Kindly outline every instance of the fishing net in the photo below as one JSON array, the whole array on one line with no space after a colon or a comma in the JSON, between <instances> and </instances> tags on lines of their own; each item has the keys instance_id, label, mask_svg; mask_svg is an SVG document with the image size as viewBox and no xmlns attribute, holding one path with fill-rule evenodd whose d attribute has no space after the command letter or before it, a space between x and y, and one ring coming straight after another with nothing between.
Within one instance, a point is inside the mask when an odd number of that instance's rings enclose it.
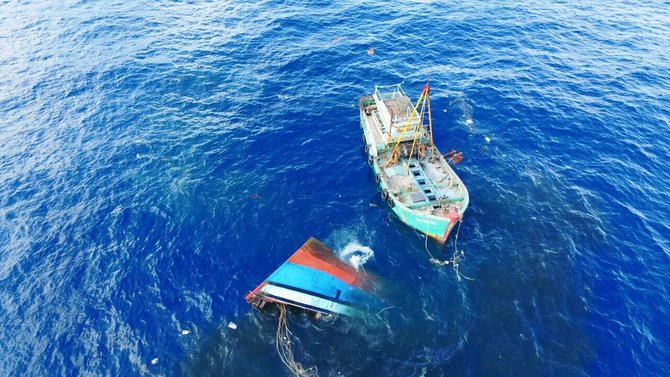
<instances>
[{"instance_id":1,"label":"fishing net","mask_svg":"<svg viewBox=\"0 0 670 377\"><path fill-rule=\"evenodd\" d=\"M292 334L288 327L286 307L284 304L278 303L277 306L279 310L279 318L276 339L276 348L281 360L295 376L302 377L318 377L317 367L313 366L308 368L303 367L300 363L295 360L293 351L291 338Z\"/></svg>"}]
</instances>

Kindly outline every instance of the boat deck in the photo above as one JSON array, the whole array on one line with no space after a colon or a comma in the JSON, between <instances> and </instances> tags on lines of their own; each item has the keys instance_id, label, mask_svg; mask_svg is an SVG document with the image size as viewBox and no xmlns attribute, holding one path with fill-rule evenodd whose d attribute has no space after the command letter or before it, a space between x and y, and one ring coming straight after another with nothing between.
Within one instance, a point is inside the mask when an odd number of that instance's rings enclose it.
<instances>
[{"instance_id":1,"label":"boat deck","mask_svg":"<svg viewBox=\"0 0 670 377\"><path fill-rule=\"evenodd\" d=\"M412 106L409 100L406 96L397 95L389 98L384 98L383 101L387 108L390 112L395 117L394 121L408 121L409 112L411 112Z\"/></svg>"},{"instance_id":2,"label":"boat deck","mask_svg":"<svg viewBox=\"0 0 670 377\"><path fill-rule=\"evenodd\" d=\"M385 168L381 163L382 170L386 176L390 192L395 194L399 201L411 208L432 207L433 211L440 208L443 203L456 203L463 200L462 190L458 183L444 167L439 158L434 159L426 158L418 160L414 157L411 161L404 159L394 165Z\"/></svg>"},{"instance_id":3,"label":"boat deck","mask_svg":"<svg viewBox=\"0 0 670 377\"><path fill-rule=\"evenodd\" d=\"M366 123L373 126L369 127L376 144L386 143L387 139L385 135L382 135L382 132L386 132L386 128L380 118L379 113L376 108L372 108L369 115L365 113ZM362 101L366 100L373 99L373 96L363 97Z\"/></svg>"}]
</instances>

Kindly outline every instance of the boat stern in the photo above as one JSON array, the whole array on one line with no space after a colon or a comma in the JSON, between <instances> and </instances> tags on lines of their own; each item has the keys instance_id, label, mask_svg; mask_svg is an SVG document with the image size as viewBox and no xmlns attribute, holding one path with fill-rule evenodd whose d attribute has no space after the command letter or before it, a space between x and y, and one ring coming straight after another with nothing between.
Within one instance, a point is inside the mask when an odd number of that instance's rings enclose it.
<instances>
[{"instance_id":1,"label":"boat stern","mask_svg":"<svg viewBox=\"0 0 670 377\"><path fill-rule=\"evenodd\" d=\"M393 210L396 214L404 223L434 239L443 245L448 238L456 223L461 220L458 213L454 211L450 216L444 217L436 216L416 211L399 204L393 206Z\"/></svg>"}]
</instances>

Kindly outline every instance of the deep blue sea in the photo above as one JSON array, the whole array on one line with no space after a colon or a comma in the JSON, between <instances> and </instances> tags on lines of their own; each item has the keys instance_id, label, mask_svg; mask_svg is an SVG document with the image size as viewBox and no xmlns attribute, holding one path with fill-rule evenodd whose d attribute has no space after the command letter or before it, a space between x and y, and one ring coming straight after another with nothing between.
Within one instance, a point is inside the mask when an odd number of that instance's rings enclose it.
<instances>
[{"instance_id":1,"label":"deep blue sea","mask_svg":"<svg viewBox=\"0 0 670 377\"><path fill-rule=\"evenodd\" d=\"M318 366L319 376L670 376L670 82L670 3L658 1L365 1L1 1L0 5L0 376L179 376L289 376L274 347L277 318L252 310L242 298L313 235L341 253L345 248L374 251L363 267L377 276L386 310L368 318L316 322L298 314L288 315L296 358L305 366ZM424 237L398 221L380 199L363 151L357 100L378 85L401 83L414 100L426 82L431 85L436 144L443 152L456 147L466 158L455 169L470 190L470 203L456 245L467 257L459 266L461 280L453 269L429 264ZM450 259L454 238L444 247L428 241L428 252Z\"/></svg>"}]
</instances>

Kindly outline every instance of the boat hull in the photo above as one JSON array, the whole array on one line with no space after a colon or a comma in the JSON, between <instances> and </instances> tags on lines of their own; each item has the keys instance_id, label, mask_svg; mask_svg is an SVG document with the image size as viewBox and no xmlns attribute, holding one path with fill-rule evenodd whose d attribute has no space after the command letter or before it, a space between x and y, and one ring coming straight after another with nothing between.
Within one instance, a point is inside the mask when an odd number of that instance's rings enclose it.
<instances>
[{"instance_id":1,"label":"boat hull","mask_svg":"<svg viewBox=\"0 0 670 377\"><path fill-rule=\"evenodd\" d=\"M462 214L468 206L467 190L463 189L463 196L445 200L439 204L444 205L451 200L460 204L454 208L454 213L436 215L432 213L431 205L425 205L421 208L407 204L406 199L400 200L392 194L395 190L389 187L388 176L379 164L392 148L392 144L385 140L385 136L380 135L380 131L370 124L370 114L366 114L363 106L366 97L362 97L359 101L360 115L360 125L363 135L368 163L373 170L378 186L378 191L382 193L382 197L402 222L441 243L445 243L456 224L462 218ZM463 184L452 170L452 177L461 184ZM436 154L442 159L437 148L433 147ZM414 159L417 163L422 164L423 159Z\"/></svg>"},{"instance_id":2,"label":"boat hull","mask_svg":"<svg viewBox=\"0 0 670 377\"><path fill-rule=\"evenodd\" d=\"M314 238L310 239L264 281L245 296L246 301L261 310L267 303L280 303L295 307L301 308L314 313L329 314L338 314L350 316L363 316L369 311L379 310L382 304L373 293L373 285L369 275L363 270L358 270L342 261L336 256L335 252Z\"/></svg>"}]
</instances>

